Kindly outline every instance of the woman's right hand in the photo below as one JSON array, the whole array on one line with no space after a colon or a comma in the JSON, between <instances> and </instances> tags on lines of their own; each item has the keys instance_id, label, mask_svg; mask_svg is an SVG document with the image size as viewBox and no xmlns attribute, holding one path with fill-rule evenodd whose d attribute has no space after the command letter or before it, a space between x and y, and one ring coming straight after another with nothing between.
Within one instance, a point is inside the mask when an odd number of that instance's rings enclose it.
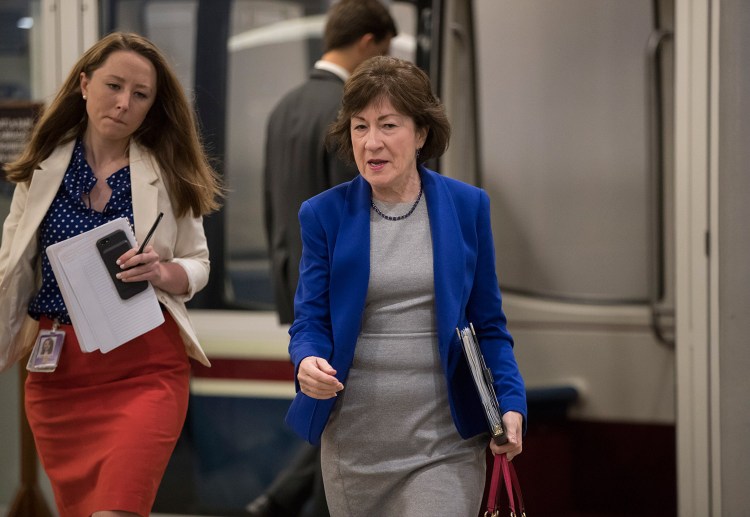
<instances>
[{"instance_id":1,"label":"woman's right hand","mask_svg":"<svg viewBox=\"0 0 750 517\"><path fill-rule=\"evenodd\" d=\"M325 359L313 356L308 356L301 361L298 369L297 378L302 392L309 397L322 400L329 399L336 396L339 391L343 390L344 386L335 376L336 372Z\"/></svg>"}]
</instances>

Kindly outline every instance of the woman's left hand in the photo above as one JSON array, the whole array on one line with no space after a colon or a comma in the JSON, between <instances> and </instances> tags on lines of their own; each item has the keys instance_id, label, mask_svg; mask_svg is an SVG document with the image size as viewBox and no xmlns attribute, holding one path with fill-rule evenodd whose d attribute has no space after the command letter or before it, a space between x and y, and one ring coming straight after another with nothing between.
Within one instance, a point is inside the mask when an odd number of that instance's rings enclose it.
<instances>
[{"instance_id":1,"label":"woman's left hand","mask_svg":"<svg viewBox=\"0 0 750 517\"><path fill-rule=\"evenodd\" d=\"M508 439L507 443L501 446L494 443L494 441L490 440L490 448L493 454L506 454L509 461L522 452L523 417L520 413L513 411L507 411L502 417Z\"/></svg>"}]
</instances>

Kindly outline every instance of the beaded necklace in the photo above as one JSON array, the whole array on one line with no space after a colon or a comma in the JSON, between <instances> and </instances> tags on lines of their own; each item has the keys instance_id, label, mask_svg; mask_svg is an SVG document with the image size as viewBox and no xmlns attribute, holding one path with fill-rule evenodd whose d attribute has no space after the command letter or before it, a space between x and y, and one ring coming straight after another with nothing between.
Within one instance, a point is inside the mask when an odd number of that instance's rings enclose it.
<instances>
[{"instance_id":1,"label":"beaded necklace","mask_svg":"<svg viewBox=\"0 0 750 517\"><path fill-rule=\"evenodd\" d=\"M422 196L423 190L420 182L420 189L417 198L407 213L403 215L397 216L389 216L383 213L376 205L372 199L371 204L372 208L378 215L387 220L391 221L395 221L402 220L410 216L415 210Z\"/></svg>"}]
</instances>

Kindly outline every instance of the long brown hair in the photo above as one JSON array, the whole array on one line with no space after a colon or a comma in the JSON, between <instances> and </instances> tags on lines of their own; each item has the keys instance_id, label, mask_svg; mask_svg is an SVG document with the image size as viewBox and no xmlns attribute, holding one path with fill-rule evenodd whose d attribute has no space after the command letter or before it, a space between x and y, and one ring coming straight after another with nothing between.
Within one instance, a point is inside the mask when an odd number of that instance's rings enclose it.
<instances>
[{"instance_id":1,"label":"long brown hair","mask_svg":"<svg viewBox=\"0 0 750 517\"><path fill-rule=\"evenodd\" d=\"M156 98L143 123L132 136L133 140L150 151L160 167L177 215L182 216L190 212L197 217L218 209L219 199L223 193L219 178L206 156L199 134L195 115L176 76L161 51L145 37L132 33L114 32L104 37L86 51L73 68L51 104L44 112L33 131L29 142L19 158L4 167L7 179L15 183L30 181L36 167L58 146L83 135L88 121L85 104L80 89L80 73L90 77L114 51L132 51L149 60L156 70L157 80Z\"/></svg>"}]
</instances>

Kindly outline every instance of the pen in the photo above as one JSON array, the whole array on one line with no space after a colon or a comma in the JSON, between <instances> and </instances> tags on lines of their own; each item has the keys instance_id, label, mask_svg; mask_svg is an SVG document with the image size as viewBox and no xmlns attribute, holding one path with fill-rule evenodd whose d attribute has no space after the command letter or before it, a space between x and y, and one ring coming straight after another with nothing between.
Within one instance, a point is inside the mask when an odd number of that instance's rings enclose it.
<instances>
[{"instance_id":1,"label":"pen","mask_svg":"<svg viewBox=\"0 0 750 517\"><path fill-rule=\"evenodd\" d=\"M146 246L152 237L158 225L164 214L160 212L145 238L143 242L138 250L137 254L142 254L144 251Z\"/></svg>"}]
</instances>

